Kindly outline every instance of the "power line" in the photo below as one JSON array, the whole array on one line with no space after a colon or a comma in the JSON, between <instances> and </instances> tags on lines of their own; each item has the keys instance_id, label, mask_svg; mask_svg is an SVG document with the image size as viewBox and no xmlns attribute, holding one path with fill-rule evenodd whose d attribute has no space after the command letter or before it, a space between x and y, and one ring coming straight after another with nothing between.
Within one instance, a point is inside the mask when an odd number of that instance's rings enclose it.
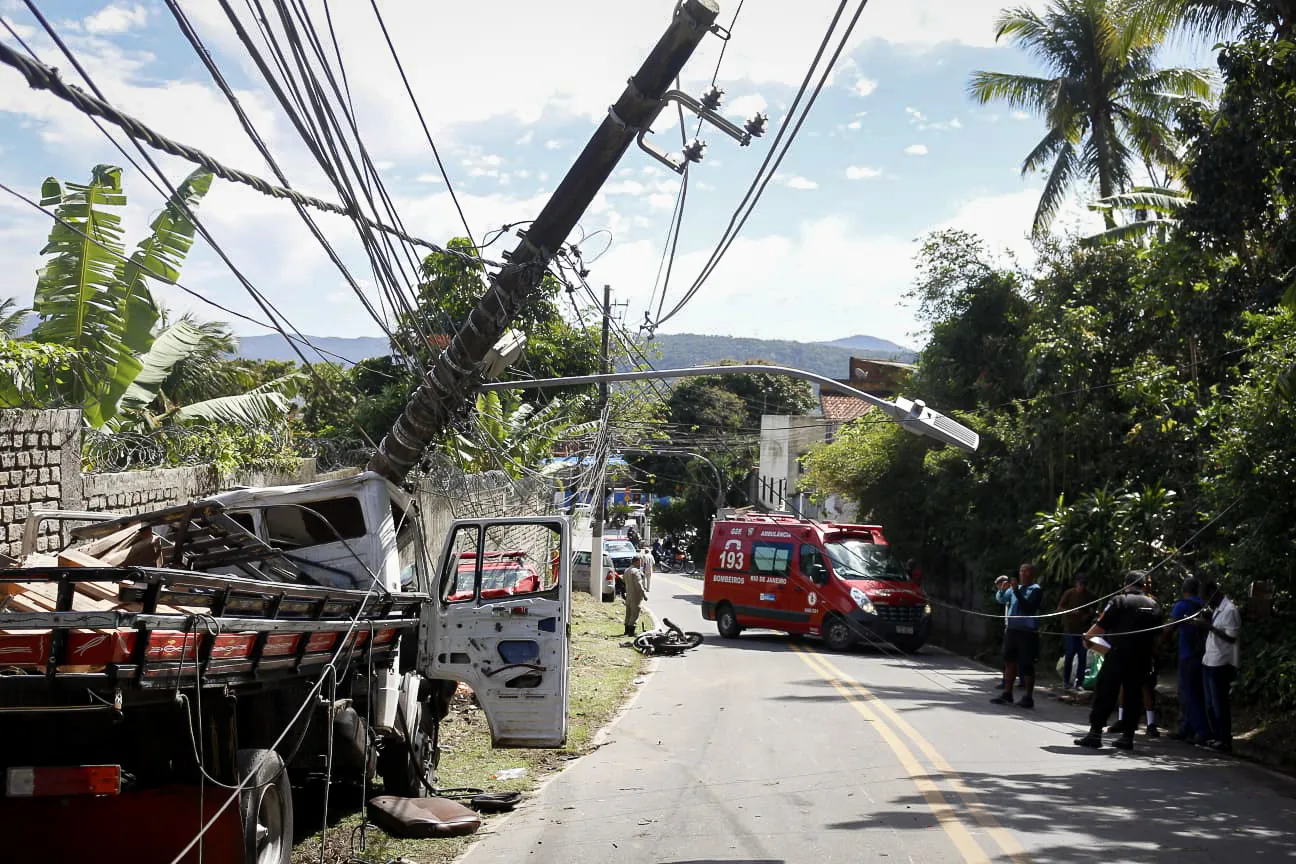
<instances>
[{"instance_id":1,"label":"power line","mask_svg":"<svg viewBox=\"0 0 1296 864\"><path fill-rule=\"evenodd\" d=\"M869 1L861 0L824 69L801 114L792 122L798 107L830 42L849 0L841 0L797 94L761 166L707 262L693 284L671 310L652 324L654 329L678 314L697 292L718 265L754 210L765 189L773 178L814 105ZM780 151L779 144L790 128L790 133Z\"/></svg>"},{"instance_id":2,"label":"power line","mask_svg":"<svg viewBox=\"0 0 1296 864\"><path fill-rule=\"evenodd\" d=\"M165 0L168 7L185 37L234 111L245 132L281 182L287 186L287 177L246 113L237 97L222 74L184 12L175 0ZM357 295L367 311L384 331L390 340L392 335L379 315L372 308L336 251L315 222L306 211L304 203L295 199L290 199L308 228Z\"/></svg>"},{"instance_id":3,"label":"power line","mask_svg":"<svg viewBox=\"0 0 1296 864\"><path fill-rule=\"evenodd\" d=\"M350 208L276 185L256 176L227 166L200 150L162 135L140 121L115 109L107 102L62 81L56 70L37 61L27 58L0 42L0 62L17 69L26 79L31 88L47 91L71 104L83 113L106 120L119 128L135 141L195 164L223 179L249 186L270 197L291 200L307 207L348 217L362 222L371 229L393 235L408 243L435 251L472 259L491 266L502 266L499 262L487 261L452 250L372 220Z\"/></svg>"},{"instance_id":4,"label":"power line","mask_svg":"<svg viewBox=\"0 0 1296 864\"><path fill-rule=\"evenodd\" d=\"M469 241L476 247L472 232L431 134L427 123L394 45L376 0L371 0L371 6L409 98L424 132L448 191L463 224Z\"/></svg>"}]
</instances>

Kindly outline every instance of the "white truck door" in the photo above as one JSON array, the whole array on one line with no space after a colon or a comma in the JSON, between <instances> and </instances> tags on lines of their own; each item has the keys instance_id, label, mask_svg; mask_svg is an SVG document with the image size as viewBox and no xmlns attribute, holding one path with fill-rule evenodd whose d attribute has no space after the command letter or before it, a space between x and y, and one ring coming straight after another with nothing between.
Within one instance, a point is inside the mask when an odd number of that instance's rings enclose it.
<instances>
[{"instance_id":1,"label":"white truck door","mask_svg":"<svg viewBox=\"0 0 1296 864\"><path fill-rule=\"evenodd\" d=\"M571 536L567 516L455 520L440 558L434 599L423 607L420 624L419 672L430 678L457 680L469 684L486 713L494 747L547 748L564 746L567 736Z\"/></svg>"}]
</instances>

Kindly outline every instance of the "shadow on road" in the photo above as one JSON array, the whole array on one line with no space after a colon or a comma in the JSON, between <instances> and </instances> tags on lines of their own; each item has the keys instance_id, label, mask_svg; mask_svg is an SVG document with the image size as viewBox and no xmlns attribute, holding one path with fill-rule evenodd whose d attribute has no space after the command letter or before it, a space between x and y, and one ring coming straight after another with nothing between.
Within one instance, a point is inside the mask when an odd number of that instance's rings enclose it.
<instances>
[{"instance_id":1,"label":"shadow on road","mask_svg":"<svg viewBox=\"0 0 1296 864\"><path fill-rule=\"evenodd\" d=\"M1108 751L1081 754L1069 749L1078 758L1085 757L1084 769L1064 774L1014 773L1009 765L1000 773L959 773L959 777L1000 825L1020 837L1032 837L1030 856L1033 861L1063 862L1182 860L1218 861L1292 857L1289 827L1296 805L1257 812L1255 796L1246 793L1251 784L1281 784L1285 795L1291 795L1292 783L1240 766L1226 773L1217 760L1161 754L1147 761L1148 771L1114 773L1099 766L1093 757L1146 759ZM887 807L860 814L859 819L825 824L828 831L879 829L927 831L935 825L923 795L915 794L890 800ZM930 781L945 784L945 777L931 776Z\"/></svg>"}]
</instances>

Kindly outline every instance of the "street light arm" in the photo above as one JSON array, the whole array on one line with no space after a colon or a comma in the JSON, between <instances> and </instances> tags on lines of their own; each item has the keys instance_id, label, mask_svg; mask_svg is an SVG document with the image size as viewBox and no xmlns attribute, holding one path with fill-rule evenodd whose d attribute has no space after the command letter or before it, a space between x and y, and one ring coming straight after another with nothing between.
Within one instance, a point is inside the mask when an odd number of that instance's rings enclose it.
<instances>
[{"instance_id":1,"label":"street light arm","mask_svg":"<svg viewBox=\"0 0 1296 864\"><path fill-rule=\"evenodd\" d=\"M825 376L795 368L760 364L737 364L731 365L692 367L678 369L648 370L546 379L489 382L481 386L480 390L522 389L566 387L590 384L734 374L762 374L792 377L841 390L876 407L901 424L906 431L925 436L968 452L975 452L979 446L979 435L975 431L928 407L922 401L913 401L900 397L891 402Z\"/></svg>"}]
</instances>

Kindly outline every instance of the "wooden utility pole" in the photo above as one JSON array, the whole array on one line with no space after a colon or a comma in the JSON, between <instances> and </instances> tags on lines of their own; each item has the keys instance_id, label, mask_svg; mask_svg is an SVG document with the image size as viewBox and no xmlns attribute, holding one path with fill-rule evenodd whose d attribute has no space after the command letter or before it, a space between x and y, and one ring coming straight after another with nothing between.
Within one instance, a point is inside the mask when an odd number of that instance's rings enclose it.
<instances>
[{"instance_id":1,"label":"wooden utility pole","mask_svg":"<svg viewBox=\"0 0 1296 864\"><path fill-rule=\"evenodd\" d=\"M603 536L606 519L607 484L606 480L610 441L610 436L606 445L596 450L598 464L594 466L594 498L591 511L591 542L590 593L596 597L601 597L604 572L602 565ZM600 375L609 374L609 350L610 328L612 310L610 285L605 284L602 313L602 331L599 365ZM608 383L602 380L598 385L599 396L596 416L602 421L608 404Z\"/></svg>"},{"instance_id":2,"label":"wooden utility pole","mask_svg":"<svg viewBox=\"0 0 1296 864\"><path fill-rule=\"evenodd\" d=\"M719 10L714 0L684 0L676 7L674 18L534 222L527 231L449 346L438 356L425 382L417 389L403 413L379 445L367 467L398 483L421 459L428 445L443 434L453 417L465 409L478 382L478 370L492 347L496 344L528 295L538 287L551 261L635 137L654 119L666 92L716 20Z\"/></svg>"}]
</instances>

